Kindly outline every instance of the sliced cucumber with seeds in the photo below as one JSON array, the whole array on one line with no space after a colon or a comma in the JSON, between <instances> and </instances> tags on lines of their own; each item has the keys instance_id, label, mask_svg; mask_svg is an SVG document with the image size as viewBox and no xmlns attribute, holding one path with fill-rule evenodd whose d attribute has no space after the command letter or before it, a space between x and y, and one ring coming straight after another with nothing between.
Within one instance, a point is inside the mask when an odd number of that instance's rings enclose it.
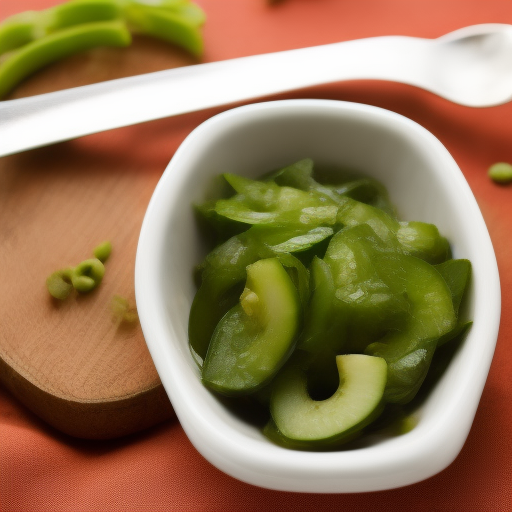
<instances>
[{"instance_id":1,"label":"sliced cucumber with seeds","mask_svg":"<svg viewBox=\"0 0 512 512\"><path fill-rule=\"evenodd\" d=\"M320 401L313 400L307 392L307 370L299 364L292 364L280 373L274 382L270 405L272 418L281 436L296 443L303 443L304 447L316 445L333 445L353 437L354 433L360 430L374 419L381 412L383 395L387 376L387 364L383 358L356 354L336 356L340 383L338 388L330 398Z\"/></svg>"}]
</instances>

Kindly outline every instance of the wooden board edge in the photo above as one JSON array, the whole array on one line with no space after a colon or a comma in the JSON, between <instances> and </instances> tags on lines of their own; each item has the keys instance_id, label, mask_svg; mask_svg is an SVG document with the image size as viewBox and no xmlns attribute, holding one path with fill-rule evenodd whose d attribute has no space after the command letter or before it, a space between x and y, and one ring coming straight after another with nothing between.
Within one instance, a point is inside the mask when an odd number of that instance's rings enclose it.
<instances>
[{"instance_id":1,"label":"wooden board edge","mask_svg":"<svg viewBox=\"0 0 512 512\"><path fill-rule=\"evenodd\" d=\"M22 403L44 421L60 431L70 436L85 439L113 439L135 433L156 425L174 416L173 408L161 383L139 393L115 400L99 402L92 402L75 401L58 397L41 389L21 375L0 358L0 382Z\"/></svg>"}]
</instances>

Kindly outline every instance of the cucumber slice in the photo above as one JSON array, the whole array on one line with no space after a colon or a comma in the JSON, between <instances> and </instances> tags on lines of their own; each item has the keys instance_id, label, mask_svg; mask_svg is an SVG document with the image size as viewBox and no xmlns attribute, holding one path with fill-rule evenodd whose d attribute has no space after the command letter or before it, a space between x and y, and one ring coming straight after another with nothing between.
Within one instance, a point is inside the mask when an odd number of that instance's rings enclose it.
<instances>
[{"instance_id":1,"label":"cucumber slice","mask_svg":"<svg viewBox=\"0 0 512 512\"><path fill-rule=\"evenodd\" d=\"M251 393L265 385L283 365L293 350L299 332L301 307L298 293L291 279L277 258L262 259L248 266L246 286L238 304L226 313L217 326L211 340L203 367L202 378L206 386L222 394L231 396Z\"/></svg>"},{"instance_id":2,"label":"cucumber slice","mask_svg":"<svg viewBox=\"0 0 512 512\"><path fill-rule=\"evenodd\" d=\"M307 444L331 445L353 437L354 433L360 430L374 419L381 412L382 400L387 378L387 365L384 359L360 354L349 354L335 357L340 379L339 387L330 398L320 401L312 400L308 393L306 370L298 364L288 366L277 378L273 384L270 407L273 421L283 438Z\"/></svg>"}]
</instances>

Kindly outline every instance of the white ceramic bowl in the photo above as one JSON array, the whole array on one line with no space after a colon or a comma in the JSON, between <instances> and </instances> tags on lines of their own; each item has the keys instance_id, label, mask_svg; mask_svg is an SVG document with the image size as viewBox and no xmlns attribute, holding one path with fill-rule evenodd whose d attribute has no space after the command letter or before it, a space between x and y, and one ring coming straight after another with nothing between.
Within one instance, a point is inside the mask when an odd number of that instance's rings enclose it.
<instances>
[{"instance_id":1,"label":"white ceramic bowl","mask_svg":"<svg viewBox=\"0 0 512 512\"><path fill-rule=\"evenodd\" d=\"M443 145L429 132L414 122L395 113L366 105L324 100L286 100L249 105L231 110L207 120L190 134L175 154L154 192L143 223L137 252L135 276L137 306L145 338L159 374L180 421L191 442L205 458L227 474L254 485L285 491L337 493L375 491L407 485L427 478L446 468L459 453L469 432L489 370L497 337L500 313L500 291L496 260L486 227L474 197L458 166ZM454 258L469 258L474 266L467 315L475 321L469 334L444 375L419 411L419 423L412 431L402 436L379 440L352 450L319 453L288 450L272 444L258 430L235 416L201 384L199 372L190 354L187 342L187 325L190 307L195 291L192 276L193 267L202 259L206 250L198 236L191 203L202 200L214 176L227 171L254 177L309 156L317 163L350 167L385 183L402 219L434 222L452 243Z\"/></svg>"}]
</instances>

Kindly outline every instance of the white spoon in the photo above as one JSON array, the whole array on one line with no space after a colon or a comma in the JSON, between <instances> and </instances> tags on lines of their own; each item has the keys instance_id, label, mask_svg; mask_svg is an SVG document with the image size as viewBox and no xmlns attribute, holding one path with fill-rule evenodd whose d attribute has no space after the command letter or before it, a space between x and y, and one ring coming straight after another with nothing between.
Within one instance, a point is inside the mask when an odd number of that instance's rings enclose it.
<instances>
[{"instance_id":1,"label":"white spoon","mask_svg":"<svg viewBox=\"0 0 512 512\"><path fill-rule=\"evenodd\" d=\"M401 36L377 37L196 65L126 78L15 100L0 102L0 156L123 126L261 97L272 94L320 84L355 79L373 79L399 82L423 88L456 103L471 107L487 107L512 101L512 24L484 24L463 28L434 40Z\"/></svg>"}]
</instances>

